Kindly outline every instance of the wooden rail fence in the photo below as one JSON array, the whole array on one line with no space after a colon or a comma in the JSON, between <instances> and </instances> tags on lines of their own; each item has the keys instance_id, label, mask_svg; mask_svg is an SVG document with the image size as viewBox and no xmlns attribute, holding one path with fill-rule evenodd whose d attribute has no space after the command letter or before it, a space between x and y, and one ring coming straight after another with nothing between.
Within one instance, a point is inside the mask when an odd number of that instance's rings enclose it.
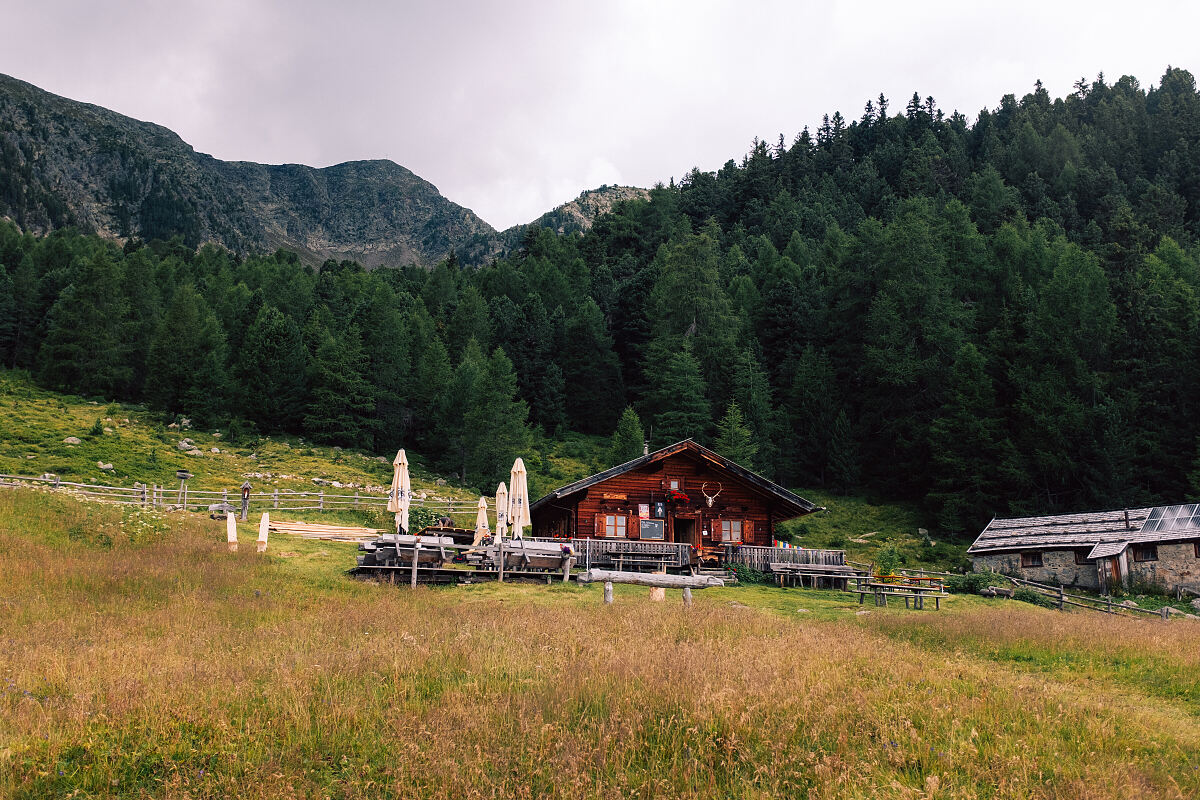
<instances>
[{"instance_id":1,"label":"wooden rail fence","mask_svg":"<svg viewBox=\"0 0 1200 800\"><path fill-rule=\"evenodd\" d=\"M240 510L241 492L239 488L211 490L195 489L185 486L137 483L130 487L114 486L66 481L57 477L27 476L0 474L0 486L35 486L64 491L90 498L119 504L149 507L170 507L203 511L214 505L227 504ZM386 509L388 498L386 494L356 492L352 494L334 494L323 491L295 491L275 489L269 492L250 492L248 511L305 511ZM475 513L478 500L452 500L427 498L411 500L412 507L427 507L453 514Z\"/></svg>"}]
</instances>

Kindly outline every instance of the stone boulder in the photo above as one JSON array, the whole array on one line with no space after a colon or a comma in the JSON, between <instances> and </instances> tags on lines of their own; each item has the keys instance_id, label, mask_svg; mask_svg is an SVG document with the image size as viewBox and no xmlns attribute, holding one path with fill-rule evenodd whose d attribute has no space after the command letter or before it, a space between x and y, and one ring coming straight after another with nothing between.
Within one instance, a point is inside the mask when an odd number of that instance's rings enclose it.
<instances>
[{"instance_id":1,"label":"stone boulder","mask_svg":"<svg viewBox=\"0 0 1200 800\"><path fill-rule=\"evenodd\" d=\"M105 463L101 461L97 461L97 466L103 471L112 471L114 468L111 463Z\"/></svg>"},{"instance_id":2,"label":"stone boulder","mask_svg":"<svg viewBox=\"0 0 1200 800\"><path fill-rule=\"evenodd\" d=\"M1196 610L1200 611L1200 596L1191 601L1191 606Z\"/></svg>"},{"instance_id":3,"label":"stone boulder","mask_svg":"<svg viewBox=\"0 0 1200 800\"><path fill-rule=\"evenodd\" d=\"M76 445L81 444L81 439L77 437L73 436L67 436L63 441L64 444L71 445Z\"/></svg>"}]
</instances>

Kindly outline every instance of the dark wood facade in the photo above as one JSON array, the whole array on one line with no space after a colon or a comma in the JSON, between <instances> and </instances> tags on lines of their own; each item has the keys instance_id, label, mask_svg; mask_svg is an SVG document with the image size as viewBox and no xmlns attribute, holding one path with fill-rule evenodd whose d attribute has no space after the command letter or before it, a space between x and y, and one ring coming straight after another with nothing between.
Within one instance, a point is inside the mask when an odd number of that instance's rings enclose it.
<instances>
[{"instance_id":1,"label":"dark wood facade","mask_svg":"<svg viewBox=\"0 0 1200 800\"><path fill-rule=\"evenodd\" d=\"M530 506L534 537L597 538L688 543L703 553L728 544L771 546L776 523L819 510L815 505L689 439L554 491ZM704 495L715 496L710 506Z\"/></svg>"}]
</instances>

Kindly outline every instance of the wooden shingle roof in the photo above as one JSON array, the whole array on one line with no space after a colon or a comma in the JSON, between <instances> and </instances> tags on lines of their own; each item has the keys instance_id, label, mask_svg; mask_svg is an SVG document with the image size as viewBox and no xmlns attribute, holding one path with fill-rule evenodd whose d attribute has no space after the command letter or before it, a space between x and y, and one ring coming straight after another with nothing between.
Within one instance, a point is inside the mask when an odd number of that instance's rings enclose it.
<instances>
[{"instance_id":1,"label":"wooden shingle roof","mask_svg":"<svg viewBox=\"0 0 1200 800\"><path fill-rule=\"evenodd\" d=\"M991 520L968 550L969 555L985 553L1031 549L1053 549L1090 548L1101 543L1127 543L1136 537L1153 509L1139 508L1073 514Z\"/></svg>"},{"instance_id":2,"label":"wooden shingle roof","mask_svg":"<svg viewBox=\"0 0 1200 800\"><path fill-rule=\"evenodd\" d=\"M679 453L688 452L731 474L779 502L779 509L783 515L799 516L823 509L777 484L735 463L691 439L677 443L561 487L540 498L529 507L531 512L552 501L567 497L611 478Z\"/></svg>"}]
</instances>

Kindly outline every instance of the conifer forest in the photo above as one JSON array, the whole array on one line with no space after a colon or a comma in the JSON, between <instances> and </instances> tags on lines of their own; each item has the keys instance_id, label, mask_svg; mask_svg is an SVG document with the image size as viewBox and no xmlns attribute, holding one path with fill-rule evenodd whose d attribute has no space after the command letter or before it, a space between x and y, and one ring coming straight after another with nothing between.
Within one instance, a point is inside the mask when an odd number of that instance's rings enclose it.
<instances>
[{"instance_id":1,"label":"conifer forest","mask_svg":"<svg viewBox=\"0 0 1200 800\"><path fill-rule=\"evenodd\" d=\"M407 264L367 270L347 260L313 269L288 252L236 254L208 244L195 251L177 239L117 243L68 227L39 238L0 222L0 360L52 389L135 402L244 435L296 432L316 442L388 452L410 446L471 485L490 489L525 448L569 431L614 438L613 458L638 456L642 434L656 446L693 436L789 487L822 487L920 503L947 532L975 531L992 516L1182 502L1200 488L1200 96L1191 73L1173 68L1147 89L1134 78L1081 80L1067 97L1053 98L1039 85L1023 96L1007 95L972 121L916 94L900 107L880 95L855 119L836 114L791 139L755 140L747 153L711 173L697 169L605 214L583 235L528 227L518 249L489 264L465 267L453 255L430 270Z\"/></svg>"}]
</instances>

